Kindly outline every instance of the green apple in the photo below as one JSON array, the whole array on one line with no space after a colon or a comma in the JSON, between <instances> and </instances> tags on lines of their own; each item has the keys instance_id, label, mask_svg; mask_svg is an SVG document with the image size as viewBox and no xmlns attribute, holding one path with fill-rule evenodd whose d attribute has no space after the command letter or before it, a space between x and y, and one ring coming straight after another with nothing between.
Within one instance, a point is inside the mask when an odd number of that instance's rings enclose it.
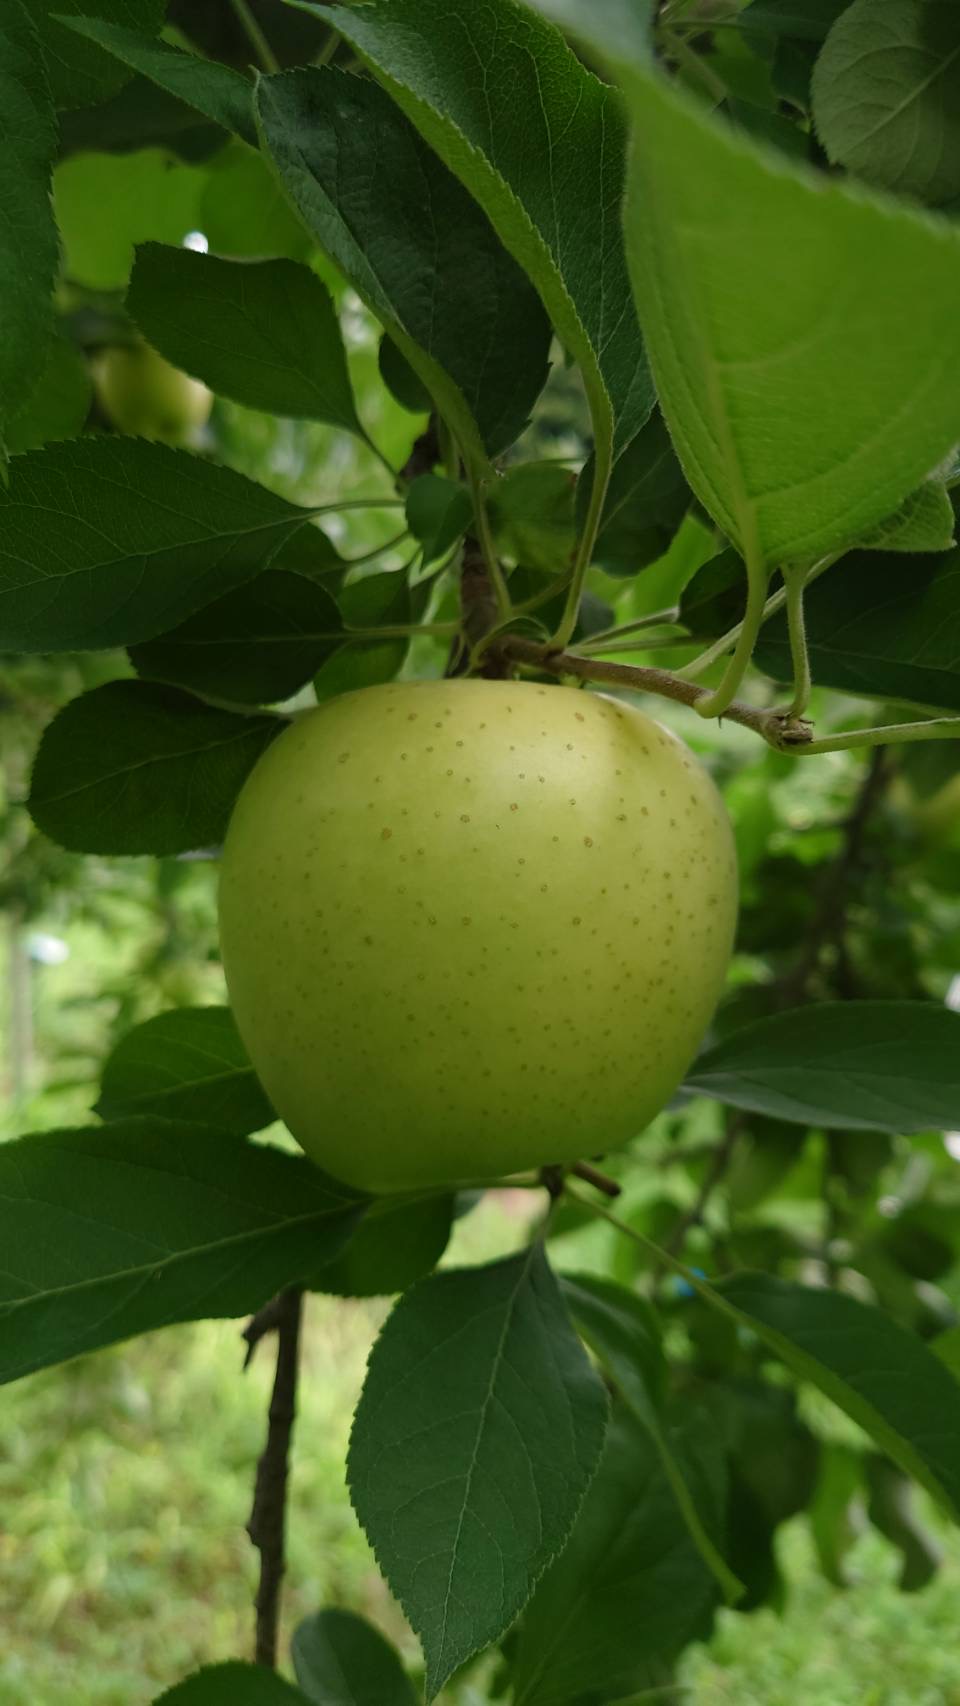
<instances>
[{"instance_id":1,"label":"green apple","mask_svg":"<svg viewBox=\"0 0 960 1706\"><path fill-rule=\"evenodd\" d=\"M99 353L92 361L91 368L97 398L106 415L122 433L160 440L174 445L192 442L210 415L213 397L206 385L175 368L148 344L141 342L132 345L114 346Z\"/></svg>"},{"instance_id":2,"label":"green apple","mask_svg":"<svg viewBox=\"0 0 960 1706\"><path fill-rule=\"evenodd\" d=\"M383 1193L495 1175L597 1155L628 1142L664 1106L683 1077L715 1007L727 969L736 914L736 867L731 828L713 783L681 741L637 710L602 696L560 686L469 680L382 685L343 695L298 717L261 758L237 801L224 849L220 898L221 942L228 988L241 1035L281 1118L320 1167L355 1186Z\"/></svg>"}]
</instances>

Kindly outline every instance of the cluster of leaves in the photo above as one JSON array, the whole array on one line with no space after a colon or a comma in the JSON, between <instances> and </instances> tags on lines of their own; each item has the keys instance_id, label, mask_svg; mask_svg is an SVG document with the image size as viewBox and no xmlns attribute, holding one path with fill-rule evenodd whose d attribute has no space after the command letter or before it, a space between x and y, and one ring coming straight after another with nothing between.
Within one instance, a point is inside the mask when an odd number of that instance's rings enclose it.
<instances>
[{"instance_id":1,"label":"cluster of leaves","mask_svg":"<svg viewBox=\"0 0 960 1706\"><path fill-rule=\"evenodd\" d=\"M855 698L960 713L952 488L956 476L960 148L951 132L960 32L950 6L907 0L669 0L541 1L372 0L363 6L171 6L152 0L36 8L0 0L0 78L13 144L0 180L0 424L10 463L0 501L1 644L10 655L103 654L104 679L85 677L44 733L29 786L32 821L63 850L167 857L217 848L242 782L297 703L408 673L477 667L490 640L533 639L538 667L572 642L587 673L622 653L707 678L700 711L727 710L752 658L754 701L774 713L776 682L795 681L786 721L807 750L869 742ZM841 1581L849 1512L859 1501L902 1550L907 1586L922 1580L932 1555L903 1500L907 1476L960 1512L960 1388L953 1372L953 1163L938 1134L960 1127L960 1018L942 1003L960 930L949 902L957 865L936 821L950 807L949 774L876 764L841 825L813 825L820 842L776 847L771 796L790 757L763 749L729 787L747 881L742 961L716 1035L636 1162L621 1160L617 1279L553 1273L545 1240L488 1267L433 1274L465 1197L362 1199L258 1135L274 1118L224 1007L175 1009L129 1031L105 1065L95 1126L26 1136L0 1150L0 1228L11 1258L0 1292L0 1378L8 1380L119 1339L197 1317L252 1313L289 1285L343 1295L402 1294L372 1357L347 1466L353 1500L386 1577L423 1644L430 1698L481 1650L497 1644L516 1706L593 1706L669 1687L675 1660L724 1599L752 1607L776 1597L775 1528L809 1504L825 1569ZM344 434L363 448L373 482L326 505L285 495L231 467L215 425L196 453L115 433L91 392L91 354L142 339L229 404ZM400 1661L360 1619L325 1611L297 1632L298 1689L253 1666L205 1670L164 1697L174 1706L412 1700ZM357 298L381 328L380 381L410 424L400 468L358 410L344 330ZM352 506L403 519L360 560L336 549ZM855 1451L799 1411L795 1383L825 1393L862 1431ZM543 1231L555 1250L594 1212L573 1190ZM813 670L828 728L824 742L799 733ZM464 559L482 566L481 631L459 592ZM898 848L887 818L913 799L913 839ZM555 26L568 26L605 74L598 78Z\"/></svg>"}]
</instances>

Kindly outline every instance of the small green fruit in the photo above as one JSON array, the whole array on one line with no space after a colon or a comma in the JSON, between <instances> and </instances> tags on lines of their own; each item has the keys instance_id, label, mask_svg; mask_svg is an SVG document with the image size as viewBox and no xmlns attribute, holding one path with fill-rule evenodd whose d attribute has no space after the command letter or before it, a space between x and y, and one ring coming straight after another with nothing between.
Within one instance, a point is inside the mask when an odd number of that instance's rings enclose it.
<instances>
[{"instance_id":1,"label":"small green fruit","mask_svg":"<svg viewBox=\"0 0 960 1706\"><path fill-rule=\"evenodd\" d=\"M104 412L121 433L177 444L191 443L210 416L213 396L206 385L175 368L150 346L143 342L129 346L115 346L101 352L91 364L97 398Z\"/></svg>"},{"instance_id":2,"label":"small green fruit","mask_svg":"<svg viewBox=\"0 0 960 1706\"><path fill-rule=\"evenodd\" d=\"M224 850L220 904L223 962L238 1026L264 1086L295 1137L323 1169L357 1187L383 1192L484 1177L595 1155L628 1142L665 1105L682 1078L716 1005L729 960L736 910L736 866L729 822L711 781L682 742L632 707L572 689L474 680L381 686L347 694L299 717L260 760L237 802Z\"/></svg>"}]
</instances>

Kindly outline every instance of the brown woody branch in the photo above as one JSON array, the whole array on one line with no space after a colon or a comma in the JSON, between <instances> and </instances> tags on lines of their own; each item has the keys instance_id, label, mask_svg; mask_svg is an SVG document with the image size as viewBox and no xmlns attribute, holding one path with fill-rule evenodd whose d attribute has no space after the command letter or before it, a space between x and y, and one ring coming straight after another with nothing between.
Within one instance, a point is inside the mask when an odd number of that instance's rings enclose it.
<instances>
[{"instance_id":1,"label":"brown woody branch","mask_svg":"<svg viewBox=\"0 0 960 1706\"><path fill-rule=\"evenodd\" d=\"M285 1569L286 1498L291 1438L296 1410L296 1395L303 1294L299 1288L290 1288L271 1300L251 1321L243 1334L248 1344L246 1367L260 1339L273 1329L277 1335L276 1371L268 1415L267 1439L257 1467L253 1505L246 1531L260 1554L260 1578L255 1603L256 1615L255 1662L275 1669L276 1663L281 1583Z\"/></svg>"},{"instance_id":2,"label":"brown woody branch","mask_svg":"<svg viewBox=\"0 0 960 1706\"><path fill-rule=\"evenodd\" d=\"M569 651L552 651L546 645L511 633L495 643L496 650L505 658L552 673L661 696L695 709L701 701L710 698L712 690L656 667L627 665L592 657L588 658ZM812 727L805 720L777 710L765 710L735 701L722 713L725 719L749 728L778 751L798 750L812 741Z\"/></svg>"}]
</instances>

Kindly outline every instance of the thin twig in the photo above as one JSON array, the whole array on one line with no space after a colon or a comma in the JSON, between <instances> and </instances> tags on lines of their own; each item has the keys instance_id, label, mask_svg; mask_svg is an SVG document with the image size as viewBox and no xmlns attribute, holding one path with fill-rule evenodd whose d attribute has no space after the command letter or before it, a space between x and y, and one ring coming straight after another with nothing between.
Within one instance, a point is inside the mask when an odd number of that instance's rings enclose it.
<instances>
[{"instance_id":1,"label":"thin twig","mask_svg":"<svg viewBox=\"0 0 960 1706\"><path fill-rule=\"evenodd\" d=\"M281 1583L285 1569L286 1498L290 1445L296 1410L296 1393L303 1294L300 1288L291 1288L272 1300L252 1319L243 1336L248 1340L247 1364L260 1338L273 1327L277 1333L277 1357L275 1377L269 1409L267 1441L257 1466L253 1505L246 1531L260 1554L260 1578L255 1602L256 1614L255 1663L276 1668Z\"/></svg>"},{"instance_id":2,"label":"thin twig","mask_svg":"<svg viewBox=\"0 0 960 1706\"><path fill-rule=\"evenodd\" d=\"M615 1200L621 1193L622 1187L615 1181L585 1161L579 1161L569 1169L572 1174L588 1183L605 1195Z\"/></svg>"},{"instance_id":3,"label":"thin twig","mask_svg":"<svg viewBox=\"0 0 960 1706\"><path fill-rule=\"evenodd\" d=\"M496 644L508 658L553 673L659 695L694 708L703 700L712 697L709 690L659 668L621 664L597 658L586 658L574 653L552 651L542 644L511 633ZM801 750L811 738L810 725L801 720L790 719L777 710L764 710L735 701L724 710L724 718L749 728L778 750Z\"/></svg>"}]
</instances>

